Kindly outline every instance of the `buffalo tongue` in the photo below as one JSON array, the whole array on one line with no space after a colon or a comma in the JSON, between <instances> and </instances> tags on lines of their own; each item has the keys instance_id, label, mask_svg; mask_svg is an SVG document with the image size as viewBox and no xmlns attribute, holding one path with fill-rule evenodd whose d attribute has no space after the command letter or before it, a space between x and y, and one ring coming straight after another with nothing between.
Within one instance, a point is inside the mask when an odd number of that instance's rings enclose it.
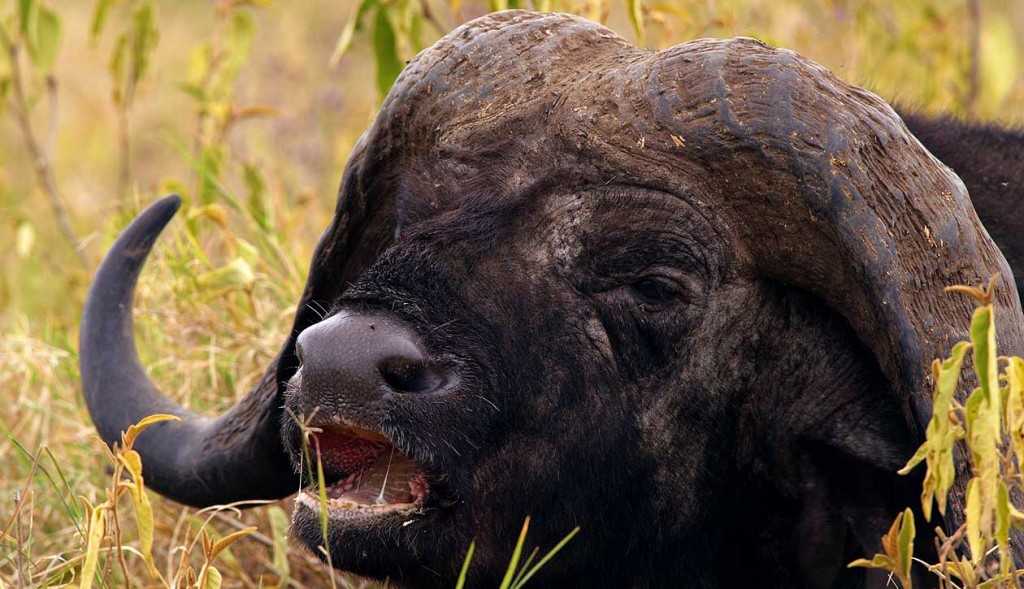
<instances>
[{"instance_id":1,"label":"buffalo tongue","mask_svg":"<svg viewBox=\"0 0 1024 589\"><path fill-rule=\"evenodd\" d=\"M400 503L410 503L414 501L409 483L417 476L419 470L416 464L401 454L391 449L380 453L374 463L364 469L361 475L354 480L351 488L340 495L339 500L366 505L378 505Z\"/></svg>"}]
</instances>

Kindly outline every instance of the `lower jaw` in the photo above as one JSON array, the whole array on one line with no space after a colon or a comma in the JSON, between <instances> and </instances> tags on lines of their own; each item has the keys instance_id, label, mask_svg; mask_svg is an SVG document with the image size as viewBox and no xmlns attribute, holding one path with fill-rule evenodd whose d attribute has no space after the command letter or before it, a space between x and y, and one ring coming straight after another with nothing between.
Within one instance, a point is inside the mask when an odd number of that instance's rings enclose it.
<instances>
[{"instance_id":1,"label":"lower jaw","mask_svg":"<svg viewBox=\"0 0 1024 589\"><path fill-rule=\"evenodd\" d=\"M423 504L419 502L372 504L359 503L343 499L323 498L314 491L310 490L305 490L300 492L296 500L296 508L302 507L319 513L326 507L329 520L338 519L348 519L352 517L366 518L364 517L403 515L421 515L425 513Z\"/></svg>"},{"instance_id":2,"label":"lower jaw","mask_svg":"<svg viewBox=\"0 0 1024 589\"><path fill-rule=\"evenodd\" d=\"M443 570L444 564L460 560L459 546L451 543L455 535L435 509L415 504L401 504L347 508L337 504L337 500L322 502L318 495L303 491L296 497L289 536L335 568L366 577L377 579L405 580L401 586L418 587L453 587L452 583L438 584L437 571ZM322 514L325 505L327 510L326 531Z\"/></svg>"}]
</instances>

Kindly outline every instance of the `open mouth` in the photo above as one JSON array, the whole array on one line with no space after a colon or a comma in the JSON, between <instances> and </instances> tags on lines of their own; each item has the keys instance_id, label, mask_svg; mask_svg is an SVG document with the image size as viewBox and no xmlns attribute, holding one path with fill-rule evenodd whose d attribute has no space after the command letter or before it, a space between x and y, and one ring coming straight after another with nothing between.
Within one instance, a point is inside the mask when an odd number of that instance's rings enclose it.
<instances>
[{"instance_id":1,"label":"open mouth","mask_svg":"<svg viewBox=\"0 0 1024 589\"><path fill-rule=\"evenodd\" d=\"M325 491L328 507L333 515L353 510L398 511L418 511L430 495L430 486L423 468L399 451L383 435L348 425L327 427L317 434L311 448L314 458L318 454L324 471ZM303 503L320 502L319 490L312 487L303 491L299 498Z\"/></svg>"}]
</instances>

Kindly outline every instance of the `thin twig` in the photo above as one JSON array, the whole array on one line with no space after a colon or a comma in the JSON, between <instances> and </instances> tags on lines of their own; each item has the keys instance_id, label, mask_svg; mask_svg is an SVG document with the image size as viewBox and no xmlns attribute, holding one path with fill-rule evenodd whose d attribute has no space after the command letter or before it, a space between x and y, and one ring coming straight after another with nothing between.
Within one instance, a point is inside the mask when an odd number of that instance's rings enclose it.
<instances>
[{"instance_id":1,"label":"thin twig","mask_svg":"<svg viewBox=\"0 0 1024 589\"><path fill-rule=\"evenodd\" d=\"M50 154L38 140L30 118L30 111L20 64L20 45L12 40L0 26L0 42L10 62L12 89L11 112L17 122L39 184L49 200L59 228L75 252L83 267L89 269L89 261L80 247L80 243L69 220L61 193L56 181ZM50 106L56 108L56 80L51 77L47 82L47 89L50 94ZM52 122L57 113L51 112L51 128L55 129L56 125Z\"/></svg>"},{"instance_id":2,"label":"thin twig","mask_svg":"<svg viewBox=\"0 0 1024 589\"><path fill-rule=\"evenodd\" d=\"M129 191L132 185L131 160L132 156L131 125L130 112L133 106L136 89L136 82L139 76L137 60L131 60L131 68L128 74L123 94L117 99L118 128L120 155L120 162L118 194L120 199L119 206L123 208L127 203L130 196Z\"/></svg>"},{"instance_id":3,"label":"thin twig","mask_svg":"<svg viewBox=\"0 0 1024 589\"><path fill-rule=\"evenodd\" d=\"M25 583L24 574L24 564L23 559L25 550L21 522L21 505L25 498L16 492L15 497L16 510L15 514L16 518L16 524L15 529L16 533L17 553L17 573L18 589L30 586Z\"/></svg>"},{"instance_id":4,"label":"thin twig","mask_svg":"<svg viewBox=\"0 0 1024 589\"><path fill-rule=\"evenodd\" d=\"M443 35L454 27L447 26L437 17L429 3L429 0L421 0L421 9L424 19L432 25L439 33Z\"/></svg>"}]
</instances>

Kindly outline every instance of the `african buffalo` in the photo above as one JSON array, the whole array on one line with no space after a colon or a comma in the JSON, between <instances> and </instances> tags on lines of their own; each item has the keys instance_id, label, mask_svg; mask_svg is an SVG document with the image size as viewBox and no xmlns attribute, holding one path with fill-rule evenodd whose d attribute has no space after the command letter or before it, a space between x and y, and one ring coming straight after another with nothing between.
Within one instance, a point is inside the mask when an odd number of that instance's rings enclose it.
<instances>
[{"instance_id":1,"label":"african buffalo","mask_svg":"<svg viewBox=\"0 0 1024 589\"><path fill-rule=\"evenodd\" d=\"M333 221L319 242L291 335L258 386L220 418L201 418L166 399L147 378L135 355L131 311L133 287L150 247L179 205L175 198L158 201L133 222L109 252L90 290L81 330L81 370L88 407L104 440L151 413L174 413L184 421L156 425L138 439L149 486L177 501L197 505L292 495L298 486L300 431L291 413L323 431L316 436L330 487L328 548L338 568L411 586L452 587L470 540L476 539L471 585L496 586L525 516L532 515L530 545L551 546L578 524L583 531L535 580L553 586L819 587L883 586L886 578L845 564L879 549L879 539L900 509L919 504L920 476L895 475L915 449L930 415L930 363L966 335L972 302L942 290L951 284L974 284L1000 273L996 300L1002 350L1022 351L1024 320L1010 268L976 217L962 181L923 148L888 104L792 52L747 39L697 40L658 53L633 47L606 28L572 16L509 11L483 17L455 30L410 62L348 161ZM318 502L305 491L296 500L292 536L312 548L322 543ZM954 491L946 525L962 522L962 495ZM926 556L931 540L920 523L919 552Z\"/></svg>"}]
</instances>

